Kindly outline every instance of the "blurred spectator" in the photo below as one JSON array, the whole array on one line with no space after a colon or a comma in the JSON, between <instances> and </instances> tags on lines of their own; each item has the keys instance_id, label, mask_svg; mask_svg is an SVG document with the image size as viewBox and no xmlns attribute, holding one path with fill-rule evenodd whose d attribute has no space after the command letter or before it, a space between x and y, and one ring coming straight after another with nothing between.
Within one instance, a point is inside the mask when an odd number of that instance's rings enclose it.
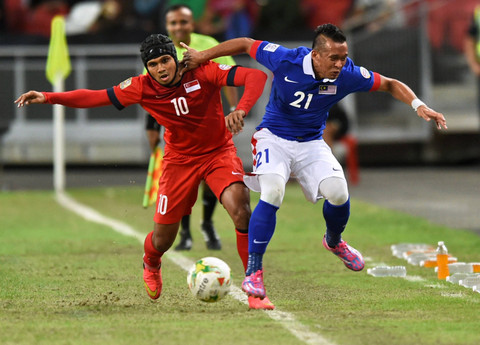
<instances>
[{"instance_id":1,"label":"blurred spectator","mask_svg":"<svg viewBox=\"0 0 480 345\"><path fill-rule=\"evenodd\" d=\"M128 22L129 16L132 13L131 8L131 3L125 0L104 0L101 13L98 19L94 22L90 28L90 32L95 33L114 32L118 32L118 30L128 26Z\"/></svg>"},{"instance_id":2,"label":"blurred spectator","mask_svg":"<svg viewBox=\"0 0 480 345\"><path fill-rule=\"evenodd\" d=\"M28 14L23 18L27 18L24 22L24 33L46 37L50 37L51 25L52 19L57 15L61 15L66 16L69 11L69 6L67 0L44 0L34 4L33 4Z\"/></svg>"},{"instance_id":3,"label":"blurred spectator","mask_svg":"<svg viewBox=\"0 0 480 345\"><path fill-rule=\"evenodd\" d=\"M477 81L477 96L478 108L480 111L480 3L474 10L471 15L471 23L469 28L468 33L464 41L464 50L467 61L470 68L472 72L476 77Z\"/></svg>"},{"instance_id":4,"label":"blurred spectator","mask_svg":"<svg viewBox=\"0 0 480 345\"><path fill-rule=\"evenodd\" d=\"M27 34L37 36L50 37L51 21L55 15L66 15L69 11L69 4L67 0L4 0L2 5L3 25L4 31L13 34Z\"/></svg>"},{"instance_id":5,"label":"blurred spectator","mask_svg":"<svg viewBox=\"0 0 480 345\"><path fill-rule=\"evenodd\" d=\"M82 1L84 2L79 2L73 5L70 12L66 18L66 35L73 35L86 34L90 32L93 25L100 17L102 12L102 5L103 5L101 1Z\"/></svg>"},{"instance_id":6,"label":"blurred spectator","mask_svg":"<svg viewBox=\"0 0 480 345\"><path fill-rule=\"evenodd\" d=\"M6 30L5 12L5 9L4 2L0 2L0 32L5 32Z\"/></svg>"},{"instance_id":7,"label":"blurred spectator","mask_svg":"<svg viewBox=\"0 0 480 345\"><path fill-rule=\"evenodd\" d=\"M133 0L133 6L138 18L139 24L145 32L163 32L163 17L162 12L163 10L164 0Z\"/></svg>"},{"instance_id":8,"label":"blurred spectator","mask_svg":"<svg viewBox=\"0 0 480 345\"><path fill-rule=\"evenodd\" d=\"M338 0L334 1L328 0L301 0L300 4L303 16L308 24L309 28L314 29L319 25L327 23L331 23L342 28L343 22L354 4L354 0Z\"/></svg>"},{"instance_id":9,"label":"blurred spectator","mask_svg":"<svg viewBox=\"0 0 480 345\"><path fill-rule=\"evenodd\" d=\"M25 29L26 19L29 12L29 0L4 0L2 8L3 14L3 22L5 31L12 33L23 33Z\"/></svg>"},{"instance_id":10,"label":"blurred spectator","mask_svg":"<svg viewBox=\"0 0 480 345\"><path fill-rule=\"evenodd\" d=\"M256 0L208 0L203 15L197 23L198 31L206 35L214 36L221 40L226 40L238 37L251 37L259 11L259 7Z\"/></svg>"},{"instance_id":11,"label":"blurred spectator","mask_svg":"<svg viewBox=\"0 0 480 345\"><path fill-rule=\"evenodd\" d=\"M129 0L93 0L87 1L79 2L72 6L71 12L66 19L66 31L69 38L69 42L76 43L115 43L120 40L123 42L136 42L143 39L148 33L139 23L141 19L134 10L134 3Z\"/></svg>"},{"instance_id":12,"label":"blurred spectator","mask_svg":"<svg viewBox=\"0 0 480 345\"><path fill-rule=\"evenodd\" d=\"M369 32L375 32L383 28L394 28L403 27L406 21L403 9L404 4L404 0L356 0L348 19L345 20L343 28L350 31L361 31L365 30Z\"/></svg>"},{"instance_id":13,"label":"blurred spectator","mask_svg":"<svg viewBox=\"0 0 480 345\"><path fill-rule=\"evenodd\" d=\"M471 20L471 16L474 10L475 6L479 4L479 0L457 0L453 1L437 0L428 0L429 10L428 31L433 49L453 48L458 52L462 52L464 47L464 40Z\"/></svg>"},{"instance_id":14,"label":"blurred spectator","mask_svg":"<svg viewBox=\"0 0 480 345\"><path fill-rule=\"evenodd\" d=\"M301 37L305 38L311 36L311 30L307 26L300 7L301 0L259 0L260 10L258 21L255 29L256 33L254 36L258 39L273 41L278 40L297 40Z\"/></svg>"},{"instance_id":15,"label":"blurred spectator","mask_svg":"<svg viewBox=\"0 0 480 345\"><path fill-rule=\"evenodd\" d=\"M4 32L6 28L5 18L5 14L4 3L2 2L0 2L0 32Z\"/></svg>"},{"instance_id":16,"label":"blurred spectator","mask_svg":"<svg viewBox=\"0 0 480 345\"><path fill-rule=\"evenodd\" d=\"M25 19L26 15L28 12L28 7L26 1L12 0L4 0L2 4L2 27L4 31L14 33L21 33L24 31Z\"/></svg>"}]
</instances>

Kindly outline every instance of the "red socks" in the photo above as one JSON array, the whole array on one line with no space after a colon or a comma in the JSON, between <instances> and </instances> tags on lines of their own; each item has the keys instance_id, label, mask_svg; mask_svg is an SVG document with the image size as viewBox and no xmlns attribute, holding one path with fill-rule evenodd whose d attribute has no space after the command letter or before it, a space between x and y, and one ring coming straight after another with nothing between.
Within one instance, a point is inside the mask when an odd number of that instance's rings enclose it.
<instances>
[{"instance_id":1,"label":"red socks","mask_svg":"<svg viewBox=\"0 0 480 345\"><path fill-rule=\"evenodd\" d=\"M241 232L235 228L236 234L237 250L240 257L242 261L244 268L244 270L246 270L248 263L248 254L249 256L248 249L249 244L248 239L248 232L246 233Z\"/></svg>"},{"instance_id":2,"label":"red socks","mask_svg":"<svg viewBox=\"0 0 480 345\"><path fill-rule=\"evenodd\" d=\"M153 231L146 236L144 244L144 256L143 261L149 266L153 268L157 268L160 264L161 258L164 253L160 252L154 248L152 240ZM248 233L239 232L236 228L236 234L237 250L240 257L245 270L246 270L248 262Z\"/></svg>"},{"instance_id":3,"label":"red socks","mask_svg":"<svg viewBox=\"0 0 480 345\"><path fill-rule=\"evenodd\" d=\"M146 236L144 244L144 257L143 259L145 263L149 266L153 268L157 268L160 264L161 260L161 258L164 253L160 252L154 248L152 240L153 232L153 231Z\"/></svg>"}]
</instances>

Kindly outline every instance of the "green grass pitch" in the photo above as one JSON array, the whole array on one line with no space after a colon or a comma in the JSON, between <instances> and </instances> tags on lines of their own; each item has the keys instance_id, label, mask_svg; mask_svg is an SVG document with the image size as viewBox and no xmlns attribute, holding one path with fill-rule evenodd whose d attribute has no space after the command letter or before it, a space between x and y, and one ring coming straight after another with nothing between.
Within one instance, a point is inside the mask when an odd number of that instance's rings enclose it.
<instances>
[{"instance_id":1,"label":"green grass pitch","mask_svg":"<svg viewBox=\"0 0 480 345\"><path fill-rule=\"evenodd\" d=\"M202 303L191 296L186 283L186 272L168 259L163 265L164 288L158 301L150 301L143 289L142 268L143 245L136 239L121 235L104 226L88 222L57 204L52 192L21 192L0 193L0 344L223 344L305 344L263 311L248 310L248 306L230 297L213 304ZM365 272L351 272L333 255L322 247L321 242L325 227L320 204L313 205L305 201L299 186L288 183L284 204L278 213L277 228L264 260L266 289L277 309L294 315L297 321L333 344L457 344L480 344L478 311L480 295L460 286L437 280L433 270L411 265L391 255L390 245L403 242L435 244L439 240L445 241L451 253L461 261L472 262L480 261L480 237L467 231L454 230L357 200L352 200L351 217L343 238L369 258L366 269L375 263L407 266L407 275L422 277L421 282L397 278L373 278ZM108 216L126 223L145 235L152 229L153 208L142 209L143 189L136 187L116 187L112 188L68 190L72 197ZM199 229L201 208L198 202L192 215L193 250L182 254L192 260L207 256L216 256L227 262L232 269L235 286L239 286L242 279L242 266L236 252L234 227L221 205L217 206L214 220L223 244L222 252L207 251ZM258 194L252 194L252 210L258 200Z\"/></svg>"}]
</instances>

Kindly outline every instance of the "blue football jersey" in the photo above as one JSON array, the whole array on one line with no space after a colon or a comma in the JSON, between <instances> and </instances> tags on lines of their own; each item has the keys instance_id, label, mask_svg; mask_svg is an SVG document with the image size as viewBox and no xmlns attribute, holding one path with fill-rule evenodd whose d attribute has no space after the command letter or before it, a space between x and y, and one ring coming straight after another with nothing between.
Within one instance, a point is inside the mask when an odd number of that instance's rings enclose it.
<instances>
[{"instance_id":1,"label":"blue football jersey","mask_svg":"<svg viewBox=\"0 0 480 345\"><path fill-rule=\"evenodd\" d=\"M267 128L274 134L287 140L306 141L320 139L324 130L329 110L333 105L349 94L354 92L371 90L374 83L374 73L362 67L356 66L349 57L337 79L333 80L328 79L316 80L314 74L311 55L312 49L301 47L290 49L277 44L264 41L258 46L255 57L258 62L268 68L274 74L269 101L266 107L265 114L257 129Z\"/></svg>"}]
</instances>

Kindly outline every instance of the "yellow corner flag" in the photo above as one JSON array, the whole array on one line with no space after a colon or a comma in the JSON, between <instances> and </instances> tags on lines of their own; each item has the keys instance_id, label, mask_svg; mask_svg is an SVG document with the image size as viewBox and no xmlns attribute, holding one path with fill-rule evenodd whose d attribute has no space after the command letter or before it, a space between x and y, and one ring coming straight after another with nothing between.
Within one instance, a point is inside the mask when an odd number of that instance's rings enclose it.
<instances>
[{"instance_id":1,"label":"yellow corner flag","mask_svg":"<svg viewBox=\"0 0 480 345\"><path fill-rule=\"evenodd\" d=\"M52 21L51 26L51 35L47 60L46 71L46 77L52 85L56 85L56 81L60 76L63 80L71 73L71 67L65 31L65 19L61 16L55 16Z\"/></svg>"}]
</instances>

